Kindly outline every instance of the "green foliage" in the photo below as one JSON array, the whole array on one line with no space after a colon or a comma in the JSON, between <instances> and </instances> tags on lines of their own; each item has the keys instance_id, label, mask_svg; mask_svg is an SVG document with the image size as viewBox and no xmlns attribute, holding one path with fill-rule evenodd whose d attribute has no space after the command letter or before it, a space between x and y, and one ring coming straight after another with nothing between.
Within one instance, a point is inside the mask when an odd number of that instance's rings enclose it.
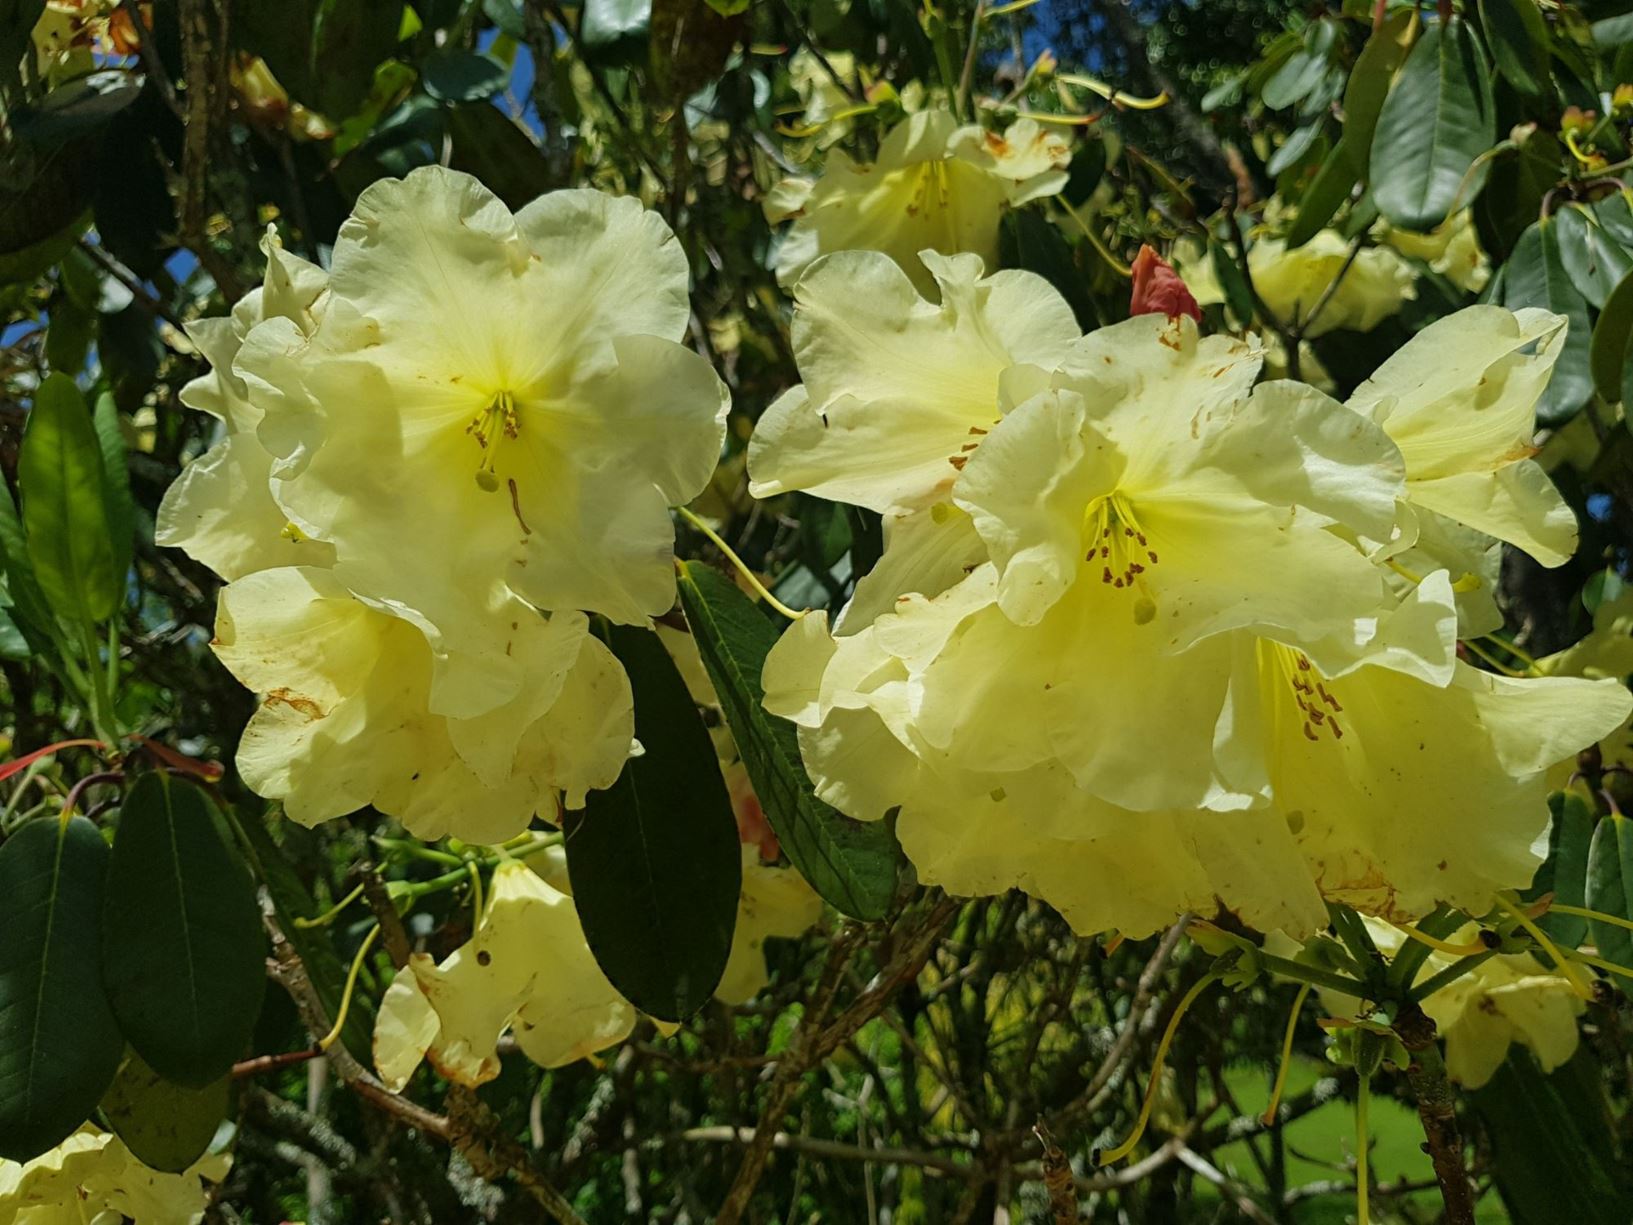
<instances>
[{"instance_id":1,"label":"green foliage","mask_svg":"<svg viewBox=\"0 0 1633 1225\"><path fill-rule=\"evenodd\" d=\"M129 1053L100 1105L101 1115L135 1157L145 1165L164 1172L182 1172L205 1154L220 1124L228 1115L233 1082L227 1075L201 1087L191 1088L168 1081L152 1070L135 1052Z\"/></svg>"},{"instance_id":2,"label":"green foliage","mask_svg":"<svg viewBox=\"0 0 1633 1225\"><path fill-rule=\"evenodd\" d=\"M201 1088L218 1080L245 1051L265 989L265 945L253 883L241 860L223 839L219 818L205 794L191 783L155 771L138 778L121 806L103 903L104 973L108 997L124 1036L138 1055L161 1076L187 1087Z\"/></svg>"},{"instance_id":3,"label":"green foliage","mask_svg":"<svg viewBox=\"0 0 1633 1225\"><path fill-rule=\"evenodd\" d=\"M646 751L631 760L610 790L589 792L583 811L566 813L563 826L574 899L592 952L614 986L641 1010L662 1020L682 1021L702 1007L720 981L730 950L742 875L735 821L709 736L682 678L654 632L616 625L607 632L608 643L628 672L635 697L635 735Z\"/></svg>"},{"instance_id":4,"label":"green foliage","mask_svg":"<svg viewBox=\"0 0 1633 1225\"><path fill-rule=\"evenodd\" d=\"M118 1067L124 1046L102 984L101 911L109 853L95 825L81 816L64 821L40 820L29 823L0 845L0 965L0 1158L23 1162L53 1147L80 1125L101 1100Z\"/></svg>"},{"instance_id":5,"label":"green foliage","mask_svg":"<svg viewBox=\"0 0 1633 1225\"><path fill-rule=\"evenodd\" d=\"M863 920L884 918L895 892L902 859L888 820L872 823L853 821L816 798L800 757L795 726L764 711L761 671L779 631L732 582L698 562L685 562L680 573L680 597L697 644L759 798L785 853L821 896L841 912Z\"/></svg>"}]
</instances>

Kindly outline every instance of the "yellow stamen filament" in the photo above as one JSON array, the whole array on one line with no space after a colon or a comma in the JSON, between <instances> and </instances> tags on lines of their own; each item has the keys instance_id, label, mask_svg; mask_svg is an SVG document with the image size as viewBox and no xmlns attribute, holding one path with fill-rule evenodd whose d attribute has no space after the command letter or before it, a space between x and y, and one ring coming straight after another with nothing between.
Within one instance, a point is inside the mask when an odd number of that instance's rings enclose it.
<instances>
[{"instance_id":1,"label":"yellow stamen filament","mask_svg":"<svg viewBox=\"0 0 1633 1225\"><path fill-rule=\"evenodd\" d=\"M364 886L361 883L332 907L320 915L309 919L300 917L294 918L293 923L297 928L306 929L321 927L329 924L363 893Z\"/></svg>"},{"instance_id":2,"label":"yellow stamen filament","mask_svg":"<svg viewBox=\"0 0 1633 1225\"><path fill-rule=\"evenodd\" d=\"M1627 968L1603 958L1577 950L1572 950L1567 955L1570 960L1578 961L1624 978L1633 979L1633 971Z\"/></svg>"},{"instance_id":3,"label":"yellow stamen filament","mask_svg":"<svg viewBox=\"0 0 1633 1225\"><path fill-rule=\"evenodd\" d=\"M472 419L465 432L474 438L483 451L476 474L476 482L484 491L493 492L499 488L500 480L494 468L500 441L518 437L520 423L514 399L509 391L500 391L489 405Z\"/></svg>"},{"instance_id":4,"label":"yellow stamen filament","mask_svg":"<svg viewBox=\"0 0 1633 1225\"><path fill-rule=\"evenodd\" d=\"M1475 955L1490 951L1490 946L1480 941L1464 944L1452 943L1430 935L1408 924L1390 923L1396 929L1409 937L1438 951L1456 957Z\"/></svg>"},{"instance_id":5,"label":"yellow stamen filament","mask_svg":"<svg viewBox=\"0 0 1633 1225\"><path fill-rule=\"evenodd\" d=\"M1633 931L1633 920L1589 909L1554 902L1549 907L1549 911L1594 920Z\"/></svg>"},{"instance_id":6,"label":"yellow stamen filament","mask_svg":"<svg viewBox=\"0 0 1633 1225\"><path fill-rule=\"evenodd\" d=\"M1284 1036L1278 1068L1267 1107L1262 1116L1264 1126L1272 1126L1281 1101L1289 1071L1297 1024L1305 1001L1313 985L1307 982L1300 985L1289 1014Z\"/></svg>"},{"instance_id":7,"label":"yellow stamen filament","mask_svg":"<svg viewBox=\"0 0 1633 1225\"><path fill-rule=\"evenodd\" d=\"M1217 972L1209 972L1196 982L1180 1000L1159 1042L1155 1055L1150 1079L1135 1126L1127 1139L1111 1151L1099 1155L1098 1164L1103 1167L1124 1159L1137 1146L1148 1124L1162 1076L1168 1051L1181 1020L1199 995L1218 978Z\"/></svg>"},{"instance_id":8,"label":"yellow stamen filament","mask_svg":"<svg viewBox=\"0 0 1633 1225\"><path fill-rule=\"evenodd\" d=\"M483 914L483 892L480 871L474 861L467 861L467 867L472 889L473 923L473 929L481 927Z\"/></svg>"},{"instance_id":9,"label":"yellow stamen filament","mask_svg":"<svg viewBox=\"0 0 1633 1225\"><path fill-rule=\"evenodd\" d=\"M1148 568L1159 564L1159 556L1139 522L1131 503L1118 492L1096 497L1084 510L1083 533L1087 543L1084 560L1092 567L1099 565L1101 582L1118 589L1138 589L1140 595L1133 607L1135 623L1146 624L1155 617L1156 606L1144 577Z\"/></svg>"},{"instance_id":10,"label":"yellow stamen filament","mask_svg":"<svg viewBox=\"0 0 1633 1225\"><path fill-rule=\"evenodd\" d=\"M1584 981L1571 963L1560 951L1536 923L1520 908L1503 896L1498 895L1498 904L1513 916L1542 949L1555 963L1561 975L1571 984L1572 988L1581 998L1591 1001L1595 998L1591 986Z\"/></svg>"},{"instance_id":11,"label":"yellow stamen filament","mask_svg":"<svg viewBox=\"0 0 1633 1225\"><path fill-rule=\"evenodd\" d=\"M360 971L366 957L381 932L377 923L364 938L351 964L337 1016L331 1029L318 1043L319 1049L326 1051L338 1040L346 1021Z\"/></svg>"},{"instance_id":12,"label":"yellow stamen filament","mask_svg":"<svg viewBox=\"0 0 1633 1225\"><path fill-rule=\"evenodd\" d=\"M1324 729L1336 740L1342 740L1344 731L1337 717L1344 709L1342 703L1327 689L1325 681L1303 653L1279 646L1283 667L1302 717L1302 733L1307 740L1318 742Z\"/></svg>"},{"instance_id":13,"label":"yellow stamen filament","mask_svg":"<svg viewBox=\"0 0 1633 1225\"><path fill-rule=\"evenodd\" d=\"M947 159L935 159L920 164L912 197L906 208L907 215L916 217L933 209L944 209L949 206L952 194Z\"/></svg>"},{"instance_id":14,"label":"yellow stamen filament","mask_svg":"<svg viewBox=\"0 0 1633 1225\"><path fill-rule=\"evenodd\" d=\"M774 596L728 544L702 519L686 507L676 507L681 516L715 545L734 566L759 597L764 600L776 611L790 620L800 620L810 610L795 610L784 604ZM677 568L681 563L677 560Z\"/></svg>"}]
</instances>

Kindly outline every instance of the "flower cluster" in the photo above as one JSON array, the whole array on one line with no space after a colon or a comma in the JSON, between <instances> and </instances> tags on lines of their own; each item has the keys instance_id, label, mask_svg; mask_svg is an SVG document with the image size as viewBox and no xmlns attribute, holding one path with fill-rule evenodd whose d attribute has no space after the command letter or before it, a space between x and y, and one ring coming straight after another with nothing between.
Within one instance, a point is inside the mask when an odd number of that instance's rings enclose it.
<instances>
[{"instance_id":1,"label":"flower cluster","mask_svg":"<svg viewBox=\"0 0 1633 1225\"><path fill-rule=\"evenodd\" d=\"M1475 306L1430 325L1343 404L1300 382L1259 380L1264 356L1256 341L1202 335L1191 317L1148 314L1081 336L1068 307L1044 280L1018 271L985 276L978 257L922 255L942 300L932 305L888 256L848 251L815 263L796 288L795 347L803 382L767 409L749 446L751 489L762 497L798 488L884 513L886 550L831 630L818 612L793 625L766 663L767 707L799 723L802 754L822 797L856 819L899 813L897 831L922 880L968 895L1020 887L1052 903L1081 931L1149 932L1183 912L1227 907L1255 928L1305 935L1325 925L1327 900L1400 921L1444 902L1482 914L1497 891L1529 883L1547 816L1545 770L1625 723L1631 699L1613 680L1500 677L1462 662L1457 643L1496 626L1491 565L1499 541L1556 565L1574 550L1575 520L1532 456L1534 409L1564 340L1560 317Z\"/></svg>"},{"instance_id":2,"label":"flower cluster","mask_svg":"<svg viewBox=\"0 0 1633 1225\"><path fill-rule=\"evenodd\" d=\"M535 813L612 783L634 746L630 685L615 657L589 631L587 613L637 625L670 608L674 590L670 506L691 499L710 478L722 442L728 394L706 361L680 343L689 319L687 262L671 231L637 202L583 189L552 192L513 214L475 178L433 166L368 187L340 232L329 272L285 252L269 234L267 280L225 319L196 322L190 332L213 369L184 389L183 402L221 418L223 439L186 469L161 506L156 534L227 577L213 647L231 672L265 697L239 747L243 779L308 825L373 804L422 837L496 843L524 829Z\"/></svg>"}]
</instances>

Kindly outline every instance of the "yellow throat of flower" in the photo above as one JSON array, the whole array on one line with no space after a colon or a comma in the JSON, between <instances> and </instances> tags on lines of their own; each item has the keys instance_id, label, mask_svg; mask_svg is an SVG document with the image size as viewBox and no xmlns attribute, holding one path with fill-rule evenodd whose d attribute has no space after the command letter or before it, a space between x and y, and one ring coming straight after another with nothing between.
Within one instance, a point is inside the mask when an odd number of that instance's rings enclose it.
<instances>
[{"instance_id":1,"label":"yellow throat of flower","mask_svg":"<svg viewBox=\"0 0 1633 1225\"><path fill-rule=\"evenodd\" d=\"M1302 652L1277 643L1261 640L1262 648L1272 656L1271 665L1287 685L1296 709L1303 737L1313 742L1329 739L1340 742L1345 732L1338 717L1345 708L1333 693L1329 683Z\"/></svg>"},{"instance_id":2,"label":"yellow throat of flower","mask_svg":"<svg viewBox=\"0 0 1633 1225\"><path fill-rule=\"evenodd\" d=\"M500 482L495 465L501 441L517 438L520 431L520 422L514 398L508 390L497 393L487 407L477 414L466 428L466 433L475 439L481 450L479 462L475 475L476 482L483 491L493 492L498 489Z\"/></svg>"},{"instance_id":3,"label":"yellow throat of flower","mask_svg":"<svg viewBox=\"0 0 1633 1225\"><path fill-rule=\"evenodd\" d=\"M1084 512L1083 535L1086 542L1085 564L1100 567L1100 582L1117 589L1130 589L1137 592L1133 610L1136 623L1144 625L1155 617L1156 603L1145 576L1148 570L1158 565L1160 559L1140 524L1130 501L1120 492L1114 491L1091 500Z\"/></svg>"}]
</instances>

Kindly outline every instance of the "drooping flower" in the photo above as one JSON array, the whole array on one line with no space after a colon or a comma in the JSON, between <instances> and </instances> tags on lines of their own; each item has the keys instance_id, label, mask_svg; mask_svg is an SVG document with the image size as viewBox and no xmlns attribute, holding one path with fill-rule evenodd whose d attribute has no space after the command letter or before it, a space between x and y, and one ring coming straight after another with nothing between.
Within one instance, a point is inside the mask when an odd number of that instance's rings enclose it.
<instances>
[{"instance_id":1,"label":"drooping flower","mask_svg":"<svg viewBox=\"0 0 1633 1225\"><path fill-rule=\"evenodd\" d=\"M628 680L612 652L591 635L584 615L567 611L544 618L513 599L514 666L527 683L502 706L464 719L431 712L432 654L424 635L411 623L354 597L331 571L309 568L259 570L222 590L213 650L238 680L264 696L241 739L236 763L245 782L260 795L281 799L290 817L308 826L373 804L425 839L453 834L478 845L502 841L525 829L537 811L555 813L558 792L569 806L580 807L585 790L611 786L632 749L633 709Z\"/></svg>"},{"instance_id":2,"label":"drooping flower","mask_svg":"<svg viewBox=\"0 0 1633 1225\"><path fill-rule=\"evenodd\" d=\"M1390 357L1348 400L1348 407L1379 424L1400 449L1406 464L1406 502L1415 514L1402 523L1401 543L1412 544L1421 517L1431 514L1518 547L1546 566L1560 565L1574 553L1578 539L1574 514L1535 460L1536 404L1546 387L1565 340L1565 318L1542 310L1473 306L1436 320Z\"/></svg>"},{"instance_id":3,"label":"drooping flower","mask_svg":"<svg viewBox=\"0 0 1633 1225\"><path fill-rule=\"evenodd\" d=\"M795 220L778 253L778 281L792 288L818 257L845 250L878 250L894 259L925 295L935 292L935 282L917 257L922 250L975 253L989 268L997 264L999 224L1004 210L1062 190L1071 153L1065 139L1030 120L1018 120L1000 136L973 125L962 125L945 109L930 109L908 116L887 134L874 164L857 164L837 149L830 150L824 172L818 180L785 179L766 197L765 208L769 221Z\"/></svg>"},{"instance_id":4,"label":"drooping flower","mask_svg":"<svg viewBox=\"0 0 1633 1225\"><path fill-rule=\"evenodd\" d=\"M636 201L589 190L552 191L514 214L473 177L428 166L366 188L335 244L326 309L309 336L289 320L269 319L248 333L233 368L267 408L258 435L278 460L274 493L289 519L306 535L335 546L334 575L345 587L417 624L431 642L436 664L430 704L454 718L483 714L515 697L523 680L510 659L516 643L506 610L513 595L546 612L587 611L632 624L669 609L674 591L670 505L686 502L708 482L723 436L728 394L706 361L681 344L690 315L685 254L666 225Z\"/></svg>"},{"instance_id":5,"label":"drooping flower","mask_svg":"<svg viewBox=\"0 0 1633 1225\"><path fill-rule=\"evenodd\" d=\"M1479 293L1490 280L1490 262L1480 243L1470 210L1463 209L1426 235L1399 229L1380 221L1374 231L1380 241L1409 257L1421 260L1457 287L1469 293Z\"/></svg>"},{"instance_id":6,"label":"drooping flower","mask_svg":"<svg viewBox=\"0 0 1633 1225\"><path fill-rule=\"evenodd\" d=\"M287 565L329 566L335 557L333 545L305 538L277 505L272 494L273 457L260 442L256 432L265 411L232 366L248 332L267 319L282 319L303 335L311 334L326 306L327 277L322 269L285 251L271 226L261 245L268 259L265 282L238 301L229 317L200 319L186 325L187 333L211 365L210 371L188 383L180 392L181 403L220 419L224 437L186 467L165 494L155 518L155 543L182 549L229 581L256 570Z\"/></svg>"},{"instance_id":7,"label":"drooping flower","mask_svg":"<svg viewBox=\"0 0 1633 1225\"><path fill-rule=\"evenodd\" d=\"M1510 1046L1516 1042L1530 1050L1545 1073L1564 1065L1575 1053L1580 1039L1577 1019L1587 1006L1566 978L1548 970L1529 953L1500 955L1489 959L1421 1001L1444 1043L1447 1071L1452 1080L1467 1089L1477 1089L1488 1082L1508 1056ZM1391 924L1368 919L1365 924L1377 948L1392 956L1408 937ZM1320 992L1324 1006L1336 1017L1365 1017L1367 1007L1354 998L1325 989ZM1454 963L1455 958L1439 951L1431 952L1419 975L1424 979ZM1472 944L1480 931L1472 923L1446 939L1451 943Z\"/></svg>"},{"instance_id":8,"label":"drooping flower","mask_svg":"<svg viewBox=\"0 0 1633 1225\"><path fill-rule=\"evenodd\" d=\"M1633 675L1633 591L1625 591L1615 598L1602 601L1594 612L1592 631L1579 641L1566 649L1536 660L1536 671L1545 676L1609 679L1625 685ZM1633 724L1625 723L1602 738L1598 746L1601 767L1633 773ZM1558 790L1568 785L1577 763L1571 762L1559 766L1549 775L1552 786Z\"/></svg>"},{"instance_id":9,"label":"drooping flower","mask_svg":"<svg viewBox=\"0 0 1633 1225\"><path fill-rule=\"evenodd\" d=\"M1028 272L1002 271L983 277L981 259L971 255L943 256L927 250L913 262L933 274L940 289L940 305L923 300L902 268L878 251L850 251L824 258L799 282L792 334L802 382L768 407L749 442L750 491L760 498L798 489L884 512L914 510L946 499L960 468L1005 409L1004 379L1019 380L1025 368L1052 369L1081 333L1069 306L1045 280Z\"/></svg>"},{"instance_id":10,"label":"drooping flower","mask_svg":"<svg viewBox=\"0 0 1633 1225\"><path fill-rule=\"evenodd\" d=\"M56 1147L24 1164L0 1160L0 1220L18 1225L78 1225L107 1219L132 1221L133 1225L195 1225L211 1202L203 1181L220 1182L231 1164L226 1154L205 1156L181 1174L152 1170L136 1159L116 1135L86 1124Z\"/></svg>"},{"instance_id":11,"label":"drooping flower","mask_svg":"<svg viewBox=\"0 0 1633 1225\"><path fill-rule=\"evenodd\" d=\"M494 1079L501 1069L497 1043L508 1029L527 1058L547 1069L570 1063L624 1040L633 1028L638 1013L605 978L589 949L573 902L521 862L504 862L495 870L488 902L474 937L438 965L428 954L415 953L385 993L377 1016L373 1047L376 1067L388 1088L399 1092L427 1056L441 1076L472 1088Z\"/></svg>"},{"instance_id":12,"label":"drooping flower","mask_svg":"<svg viewBox=\"0 0 1633 1225\"><path fill-rule=\"evenodd\" d=\"M1366 247L1343 272L1352 244L1335 230L1323 230L1299 247L1289 249L1283 239L1262 237L1248 249L1248 267L1258 297L1283 326L1308 321L1324 297L1328 300L1304 330L1305 337L1316 337L1337 329L1369 331L1386 318L1399 312L1404 302L1416 296L1415 276L1409 264L1389 247ZM1206 258L1184 264L1182 274L1201 305L1225 302L1223 288Z\"/></svg>"}]
</instances>

